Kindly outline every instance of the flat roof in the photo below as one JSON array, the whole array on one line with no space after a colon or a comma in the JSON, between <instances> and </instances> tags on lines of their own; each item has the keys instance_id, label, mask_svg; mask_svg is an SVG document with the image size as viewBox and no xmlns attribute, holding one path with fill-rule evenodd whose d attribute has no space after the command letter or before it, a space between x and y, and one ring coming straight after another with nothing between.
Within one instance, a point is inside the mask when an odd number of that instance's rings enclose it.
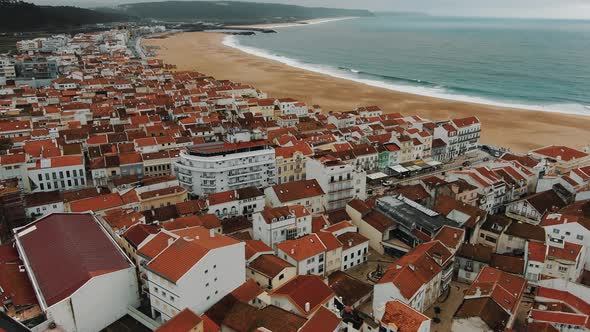
<instances>
[{"instance_id":1,"label":"flat roof","mask_svg":"<svg viewBox=\"0 0 590 332\"><path fill-rule=\"evenodd\" d=\"M397 222L404 225L408 229L413 229L412 225L415 224L430 231L434 234L435 231L446 225L457 227L457 223L421 205L403 197L385 196L386 197L379 198L376 203L376 209Z\"/></svg>"}]
</instances>

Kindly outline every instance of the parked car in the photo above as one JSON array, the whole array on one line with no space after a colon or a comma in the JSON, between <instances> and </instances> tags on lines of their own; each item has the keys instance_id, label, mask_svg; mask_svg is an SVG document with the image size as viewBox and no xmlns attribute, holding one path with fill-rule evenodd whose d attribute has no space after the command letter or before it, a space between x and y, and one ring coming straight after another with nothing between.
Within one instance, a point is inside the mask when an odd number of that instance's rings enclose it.
<instances>
[{"instance_id":1,"label":"parked car","mask_svg":"<svg viewBox=\"0 0 590 332\"><path fill-rule=\"evenodd\" d=\"M391 186L393 185L393 181L388 180L384 180L383 182L382 180L382 185L385 186Z\"/></svg>"}]
</instances>

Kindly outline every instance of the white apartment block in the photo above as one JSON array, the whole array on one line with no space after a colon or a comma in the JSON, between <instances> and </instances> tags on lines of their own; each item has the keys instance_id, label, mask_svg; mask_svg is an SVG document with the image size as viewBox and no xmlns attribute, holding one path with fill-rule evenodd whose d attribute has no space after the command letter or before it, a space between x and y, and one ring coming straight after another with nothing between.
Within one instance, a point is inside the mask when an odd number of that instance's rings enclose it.
<instances>
[{"instance_id":1,"label":"white apartment block","mask_svg":"<svg viewBox=\"0 0 590 332\"><path fill-rule=\"evenodd\" d=\"M544 219L541 224L545 229L548 238L552 238L559 239L566 242L584 246L585 250L585 269L590 270L590 223L587 219L574 217L570 217L560 214L549 214Z\"/></svg>"},{"instance_id":2,"label":"white apartment block","mask_svg":"<svg viewBox=\"0 0 590 332\"><path fill-rule=\"evenodd\" d=\"M47 159L42 159L38 161L33 165L27 168L27 173L28 181L24 181L25 192L38 192L59 190L61 191L74 189L86 186L87 182L83 157L81 156L60 156Z\"/></svg>"},{"instance_id":3,"label":"white apartment block","mask_svg":"<svg viewBox=\"0 0 590 332\"><path fill-rule=\"evenodd\" d=\"M294 205L288 206L272 208L266 208L262 211L253 215L253 238L256 240L261 240L269 246L274 249L278 243L288 240L294 239L312 233L312 216L302 205Z\"/></svg>"},{"instance_id":4,"label":"white apartment block","mask_svg":"<svg viewBox=\"0 0 590 332\"><path fill-rule=\"evenodd\" d=\"M316 179L325 193L325 208L327 211L344 208L349 201L355 198L366 199L366 172L359 170L355 170L354 167L337 159L328 156L325 157L309 159L306 165L306 173L308 179Z\"/></svg>"},{"instance_id":5,"label":"white apartment block","mask_svg":"<svg viewBox=\"0 0 590 332\"><path fill-rule=\"evenodd\" d=\"M322 214L324 212L325 198L325 194L318 182L314 179L306 180L297 181L281 184L266 188L264 192L264 197L268 206L276 207L294 205L303 205L308 211L314 215Z\"/></svg>"},{"instance_id":6,"label":"white apartment block","mask_svg":"<svg viewBox=\"0 0 590 332\"><path fill-rule=\"evenodd\" d=\"M264 195L262 191L255 187L248 187L212 194L207 196L206 199L209 213L215 214L219 219L223 219L241 216L245 216L250 219L254 213L263 211L265 206Z\"/></svg>"},{"instance_id":7,"label":"white apartment block","mask_svg":"<svg viewBox=\"0 0 590 332\"><path fill-rule=\"evenodd\" d=\"M201 227L195 227L171 232L162 231L169 235L165 247L152 259L145 266L145 278L147 278L152 316L155 320L163 322L167 321L186 308L189 308L197 313L202 314L225 296L244 283L246 278L245 271L245 247L244 243ZM161 247L161 238L157 236L145 244L138 251L151 251L155 248Z\"/></svg>"},{"instance_id":8,"label":"white apartment block","mask_svg":"<svg viewBox=\"0 0 590 332\"><path fill-rule=\"evenodd\" d=\"M179 161L174 164L174 171L183 186L194 195L199 195L209 194L253 186L260 188L275 184L276 178L276 169L274 149L267 145L265 141L251 141L235 143L220 142L196 145L181 151Z\"/></svg>"},{"instance_id":9,"label":"white apartment block","mask_svg":"<svg viewBox=\"0 0 590 332\"><path fill-rule=\"evenodd\" d=\"M8 80L10 79L14 79L16 76L15 66L11 59L3 57L0 57L0 77L3 77Z\"/></svg>"}]
</instances>

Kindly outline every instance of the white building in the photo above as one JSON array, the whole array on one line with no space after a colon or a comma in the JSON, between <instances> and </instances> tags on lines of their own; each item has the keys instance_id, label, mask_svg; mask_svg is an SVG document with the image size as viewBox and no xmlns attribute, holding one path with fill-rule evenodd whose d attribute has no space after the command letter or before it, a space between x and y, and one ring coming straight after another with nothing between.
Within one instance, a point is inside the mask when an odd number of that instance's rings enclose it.
<instances>
[{"instance_id":1,"label":"white building","mask_svg":"<svg viewBox=\"0 0 590 332\"><path fill-rule=\"evenodd\" d=\"M251 219L253 214L262 211L265 205L263 192L255 187L248 187L207 195L206 200L209 213L214 213L218 218L223 219L239 216L245 216Z\"/></svg>"},{"instance_id":2,"label":"white building","mask_svg":"<svg viewBox=\"0 0 590 332\"><path fill-rule=\"evenodd\" d=\"M585 246L584 247L586 252L585 269L590 270L590 219L559 214L547 214L544 218L541 224L545 229L548 238L553 238L560 239L566 242Z\"/></svg>"},{"instance_id":3,"label":"white building","mask_svg":"<svg viewBox=\"0 0 590 332\"><path fill-rule=\"evenodd\" d=\"M274 149L267 145L266 141L251 141L234 143L220 142L196 145L181 151L179 161L174 164L174 170L182 185L191 193L195 195L209 194L253 186L260 188L275 184L276 178L276 170Z\"/></svg>"},{"instance_id":4,"label":"white building","mask_svg":"<svg viewBox=\"0 0 590 332\"><path fill-rule=\"evenodd\" d=\"M360 234L356 232L347 232L336 237L341 242L343 246L342 251L342 257L341 261L342 267L342 271L344 271L358 265L366 262L367 260L369 243L369 239Z\"/></svg>"},{"instance_id":5,"label":"white building","mask_svg":"<svg viewBox=\"0 0 590 332\"><path fill-rule=\"evenodd\" d=\"M285 183L266 188L264 194L267 205L274 207L294 205L302 205L315 216L324 212L324 199L325 194L318 182L314 179L310 180L304 180Z\"/></svg>"},{"instance_id":6,"label":"white building","mask_svg":"<svg viewBox=\"0 0 590 332\"><path fill-rule=\"evenodd\" d=\"M16 77L15 66L13 62L10 58L6 57L0 57L0 77L3 77L8 80L13 79Z\"/></svg>"},{"instance_id":7,"label":"white building","mask_svg":"<svg viewBox=\"0 0 590 332\"><path fill-rule=\"evenodd\" d=\"M59 190L68 190L83 187L87 185L83 156L61 156L38 160L34 165L27 168L27 173L28 181L24 181L25 191L32 192L37 192Z\"/></svg>"},{"instance_id":8,"label":"white building","mask_svg":"<svg viewBox=\"0 0 590 332\"><path fill-rule=\"evenodd\" d=\"M134 265L101 226L94 216L87 214L51 214L32 223L14 230L17 249L33 286L38 302L48 321L52 321L64 331L100 331L126 314L129 306L135 307L139 305L137 278Z\"/></svg>"},{"instance_id":9,"label":"white building","mask_svg":"<svg viewBox=\"0 0 590 332\"><path fill-rule=\"evenodd\" d=\"M288 240L297 238L312 233L312 217L307 209L300 205L287 206L272 208L266 208L262 211L253 215L253 238L256 240L261 240L274 249L278 243Z\"/></svg>"},{"instance_id":10,"label":"white building","mask_svg":"<svg viewBox=\"0 0 590 332\"><path fill-rule=\"evenodd\" d=\"M306 174L308 179L316 179L326 194L325 199L325 209L328 211L345 207L348 202L354 198L366 199L366 172L359 170L355 170L354 167L330 156L311 159L306 163Z\"/></svg>"},{"instance_id":11,"label":"white building","mask_svg":"<svg viewBox=\"0 0 590 332\"><path fill-rule=\"evenodd\" d=\"M398 300L421 312L429 308L449 286L453 273L453 254L440 241L431 241L418 246L398 260L391 264L379 282L374 286L373 307L373 314L377 317L381 317L386 302L393 300Z\"/></svg>"},{"instance_id":12,"label":"white building","mask_svg":"<svg viewBox=\"0 0 590 332\"><path fill-rule=\"evenodd\" d=\"M153 318L159 321L167 321L181 311L188 308L199 314L203 313L228 294L245 282L245 247L244 243L202 227L194 227L171 232L161 231L167 236L157 236L138 249L140 254L148 252L156 255L145 266L142 275L148 281L150 303Z\"/></svg>"},{"instance_id":13,"label":"white building","mask_svg":"<svg viewBox=\"0 0 590 332\"><path fill-rule=\"evenodd\" d=\"M532 241L527 242L525 250L525 277L533 284L537 284L541 280L549 278L558 278L576 282L582 274L585 261L585 251L584 246L566 242L562 240L549 237L549 241L545 244Z\"/></svg>"}]
</instances>

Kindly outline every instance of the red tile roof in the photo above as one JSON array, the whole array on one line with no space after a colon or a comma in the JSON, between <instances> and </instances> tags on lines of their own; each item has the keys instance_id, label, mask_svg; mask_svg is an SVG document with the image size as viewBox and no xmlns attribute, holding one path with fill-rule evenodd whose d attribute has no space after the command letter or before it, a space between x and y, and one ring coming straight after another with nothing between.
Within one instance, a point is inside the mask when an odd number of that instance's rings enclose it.
<instances>
[{"instance_id":1,"label":"red tile roof","mask_svg":"<svg viewBox=\"0 0 590 332\"><path fill-rule=\"evenodd\" d=\"M299 332L318 332L337 331L340 324L342 320L334 313L324 307L320 307L316 313L302 326Z\"/></svg>"},{"instance_id":2,"label":"red tile roof","mask_svg":"<svg viewBox=\"0 0 590 332\"><path fill-rule=\"evenodd\" d=\"M30 265L31 272L35 277L42 296L48 307L70 296L87 282L94 277L129 268L131 266L127 259L104 231L92 215L88 214L51 214L32 223L20 229L17 236ZM64 268L56 268L56 261Z\"/></svg>"},{"instance_id":3,"label":"red tile roof","mask_svg":"<svg viewBox=\"0 0 590 332\"><path fill-rule=\"evenodd\" d=\"M589 155L585 153L566 146L558 146L552 145L554 146L550 146L531 151L534 153L554 159L566 161L577 159L584 158Z\"/></svg>"},{"instance_id":4,"label":"red tile roof","mask_svg":"<svg viewBox=\"0 0 590 332\"><path fill-rule=\"evenodd\" d=\"M519 302L526 287L527 282L524 278L504 272L500 270L491 267L485 266L479 273L476 279L465 293L465 297L473 298L490 297L500 306L510 313L514 314Z\"/></svg>"},{"instance_id":5,"label":"red tile roof","mask_svg":"<svg viewBox=\"0 0 590 332\"><path fill-rule=\"evenodd\" d=\"M265 291L258 285L254 279L248 279L246 282L231 292L231 295L235 297L239 301L246 303L248 303L256 298Z\"/></svg>"},{"instance_id":6,"label":"red tile roof","mask_svg":"<svg viewBox=\"0 0 590 332\"><path fill-rule=\"evenodd\" d=\"M288 240L277 244L277 248L282 251L287 255L297 261L301 261L312 257L320 254L326 251L326 248L319 238L316 234L310 234L294 240Z\"/></svg>"},{"instance_id":7,"label":"red tile roof","mask_svg":"<svg viewBox=\"0 0 590 332\"><path fill-rule=\"evenodd\" d=\"M272 189L280 202L285 203L303 199L310 198L318 196L325 194L318 182L314 179L309 180L305 180L290 182L273 186Z\"/></svg>"},{"instance_id":8,"label":"red tile roof","mask_svg":"<svg viewBox=\"0 0 590 332\"><path fill-rule=\"evenodd\" d=\"M80 200L70 202L70 211L73 212L101 211L122 206L125 204L117 192L112 194L102 195L94 197L87 198Z\"/></svg>"},{"instance_id":9,"label":"red tile roof","mask_svg":"<svg viewBox=\"0 0 590 332\"><path fill-rule=\"evenodd\" d=\"M280 287L274 290L270 293L271 297L286 297L302 314L307 315L316 311L321 306L328 302L335 294L332 290L320 277L311 275L298 275ZM306 303L309 303L310 307L309 311L305 310Z\"/></svg>"},{"instance_id":10,"label":"red tile roof","mask_svg":"<svg viewBox=\"0 0 590 332\"><path fill-rule=\"evenodd\" d=\"M172 244L168 246L147 265L147 268L153 272L173 282L177 282L180 278L204 257L209 251L239 243L239 241L223 235L210 232L210 230L200 227L193 227L172 232L179 236ZM150 244L152 241L145 246Z\"/></svg>"},{"instance_id":11,"label":"red tile roof","mask_svg":"<svg viewBox=\"0 0 590 332\"><path fill-rule=\"evenodd\" d=\"M157 332L188 332L194 329L204 321L198 315L188 308L186 308L155 330Z\"/></svg>"},{"instance_id":12,"label":"red tile roof","mask_svg":"<svg viewBox=\"0 0 590 332\"><path fill-rule=\"evenodd\" d=\"M419 331L420 326L426 321L430 320L430 318L415 310L409 306L397 300L387 302L385 306L385 311L380 321L385 325L394 326L398 332L412 332Z\"/></svg>"}]
</instances>

